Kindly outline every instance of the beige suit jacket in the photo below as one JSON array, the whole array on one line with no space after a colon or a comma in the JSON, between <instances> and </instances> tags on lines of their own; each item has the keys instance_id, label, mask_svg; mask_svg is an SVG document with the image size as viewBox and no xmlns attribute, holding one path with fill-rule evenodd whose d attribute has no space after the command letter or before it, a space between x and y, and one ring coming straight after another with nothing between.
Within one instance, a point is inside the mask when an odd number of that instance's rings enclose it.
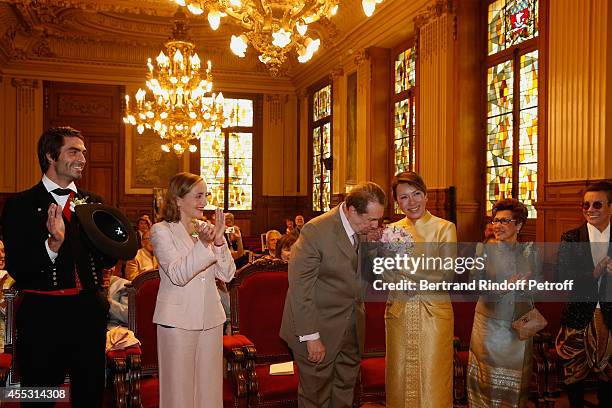
<instances>
[{"instance_id":1,"label":"beige suit jacket","mask_svg":"<svg viewBox=\"0 0 612 408\"><path fill-rule=\"evenodd\" d=\"M307 355L306 342L299 343L299 337L318 332L326 349L325 361L334 359L340 349L342 339L349 324L356 324L360 349L363 349L365 311L361 291L361 281L357 271L358 257L342 224L339 206L309 222L302 228L298 241L292 246L292 255L288 268L289 287L285 303L280 335L295 352Z\"/></svg>"},{"instance_id":2,"label":"beige suit jacket","mask_svg":"<svg viewBox=\"0 0 612 408\"><path fill-rule=\"evenodd\" d=\"M163 221L152 226L152 240L154 251L159 262L160 278L160 285L153 319L153 323L190 330L203 330L215 327L225 322L226 318L215 283L215 277L227 283L233 278L236 268L228 247L205 246L200 240L195 242L181 223L170 223Z\"/></svg>"}]
</instances>

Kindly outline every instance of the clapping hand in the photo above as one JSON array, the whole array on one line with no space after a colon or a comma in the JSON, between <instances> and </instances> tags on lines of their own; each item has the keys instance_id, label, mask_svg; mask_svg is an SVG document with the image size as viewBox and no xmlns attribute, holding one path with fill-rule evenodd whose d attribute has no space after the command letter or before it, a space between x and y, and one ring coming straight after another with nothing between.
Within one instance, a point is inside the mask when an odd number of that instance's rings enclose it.
<instances>
[{"instance_id":1,"label":"clapping hand","mask_svg":"<svg viewBox=\"0 0 612 408\"><path fill-rule=\"evenodd\" d=\"M62 215L63 211L61 207L54 203L49 206L48 212L48 216L46 226L49 233L50 237L48 241L49 247L53 252L58 252L60 248L64 241L65 235L65 224Z\"/></svg>"},{"instance_id":2,"label":"clapping hand","mask_svg":"<svg viewBox=\"0 0 612 408\"><path fill-rule=\"evenodd\" d=\"M597 264L593 272L594 278L598 279L603 273L607 273L612 275L612 258L606 256Z\"/></svg>"},{"instance_id":3,"label":"clapping hand","mask_svg":"<svg viewBox=\"0 0 612 408\"><path fill-rule=\"evenodd\" d=\"M224 234L225 232L225 215L221 208L216 208L215 213L216 222L214 232L214 246L222 246L226 243Z\"/></svg>"},{"instance_id":4,"label":"clapping hand","mask_svg":"<svg viewBox=\"0 0 612 408\"><path fill-rule=\"evenodd\" d=\"M522 280L525 281L530 277L531 273L528 273L524 275L520 273L515 273L506 281L509 283L514 283Z\"/></svg>"},{"instance_id":5,"label":"clapping hand","mask_svg":"<svg viewBox=\"0 0 612 408\"><path fill-rule=\"evenodd\" d=\"M216 221L214 225L207 221L205 222L197 221L196 230L199 238L204 244L208 245L213 242L217 246L221 246L225 244L224 231L225 233L225 217L223 213L222 209L218 208L215 211L215 217Z\"/></svg>"}]
</instances>

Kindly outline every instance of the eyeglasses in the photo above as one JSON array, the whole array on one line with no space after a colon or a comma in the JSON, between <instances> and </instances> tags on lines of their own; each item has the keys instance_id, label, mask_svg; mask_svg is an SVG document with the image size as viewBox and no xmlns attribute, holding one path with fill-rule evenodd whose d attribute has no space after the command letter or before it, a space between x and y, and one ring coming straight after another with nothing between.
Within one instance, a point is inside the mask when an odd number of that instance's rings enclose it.
<instances>
[{"instance_id":1,"label":"eyeglasses","mask_svg":"<svg viewBox=\"0 0 612 408\"><path fill-rule=\"evenodd\" d=\"M589 210L591 207L596 210L602 209L604 204L602 201L595 201L591 203L592 202L584 201L582 205L583 210Z\"/></svg>"},{"instance_id":2,"label":"eyeglasses","mask_svg":"<svg viewBox=\"0 0 612 408\"><path fill-rule=\"evenodd\" d=\"M511 223L516 221L515 219L507 218L495 218L491 220L491 224L496 224L507 225Z\"/></svg>"}]
</instances>

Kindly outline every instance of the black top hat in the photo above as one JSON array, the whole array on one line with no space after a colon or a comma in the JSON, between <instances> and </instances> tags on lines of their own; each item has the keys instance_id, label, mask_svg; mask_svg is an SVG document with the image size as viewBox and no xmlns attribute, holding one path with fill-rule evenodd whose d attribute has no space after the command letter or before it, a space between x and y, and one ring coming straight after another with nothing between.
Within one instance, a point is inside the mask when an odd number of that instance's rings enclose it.
<instances>
[{"instance_id":1,"label":"black top hat","mask_svg":"<svg viewBox=\"0 0 612 408\"><path fill-rule=\"evenodd\" d=\"M111 258L125 260L133 259L137 253L138 245L136 234L129 221L125 215L117 209L108 205L98 204L85 204L75 206L75 212L82 228L94 247L105 255Z\"/></svg>"}]
</instances>

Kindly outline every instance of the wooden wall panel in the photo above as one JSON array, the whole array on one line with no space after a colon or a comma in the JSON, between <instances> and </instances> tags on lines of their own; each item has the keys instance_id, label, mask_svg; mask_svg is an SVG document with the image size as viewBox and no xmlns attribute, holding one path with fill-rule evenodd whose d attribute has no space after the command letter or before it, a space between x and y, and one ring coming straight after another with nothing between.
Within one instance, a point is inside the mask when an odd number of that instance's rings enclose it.
<instances>
[{"instance_id":1,"label":"wooden wall panel","mask_svg":"<svg viewBox=\"0 0 612 408\"><path fill-rule=\"evenodd\" d=\"M118 206L119 202L120 178L120 169L124 169L123 158L118 155L124 134L124 126L121 120L121 103L122 87L118 86L56 82L48 82L44 82L44 117L45 129L52 126L71 126L79 130L83 133L87 150L86 158L87 162L82 180L77 183L79 187L97 194L101 195L106 203L113 206Z\"/></svg>"},{"instance_id":2,"label":"wooden wall panel","mask_svg":"<svg viewBox=\"0 0 612 408\"><path fill-rule=\"evenodd\" d=\"M31 119L35 116L36 108L36 91L39 87L39 81L23 80L15 80L14 78L13 83L17 90L16 100L17 108L16 135L17 136L16 151L16 157L23 158L27 158L30 160L18 160L15 164L16 172L18 181L16 186L18 190L23 190L31 187L33 181L37 180L41 176L39 168L33 164L37 163L36 154L37 129L36 122Z\"/></svg>"},{"instance_id":3,"label":"wooden wall panel","mask_svg":"<svg viewBox=\"0 0 612 408\"><path fill-rule=\"evenodd\" d=\"M89 157L89 162L111 164L113 163L113 145L112 141L99 141L98 140L90 142L88 149Z\"/></svg>"},{"instance_id":4,"label":"wooden wall panel","mask_svg":"<svg viewBox=\"0 0 612 408\"><path fill-rule=\"evenodd\" d=\"M608 9L608 0L592 0L584 2L578 2L571 0L555 0L550 2L549 12L548 73L548 182L555 182L607 178L612 177L612 165L607 155L612 151L612 140L609 136L611 118L606 116L606 90L611 86L607 79L609 46L607 40L611 34L607 23Z\"/></svg>"},{"instance_id":5,"label":"wooden wall panel","mask_svg":"<svg viewBox=\"0 0 612 408\"><path fill-rule=\"evenodd\" d=\"M94 167L90 168L89 175L88 189L102 197L105 203L112 203L116 200L113 200L114 197L113 192L117 180L112 178L113 168L106 168L98 166Z\"/></svg>"},{"instance_id":6,"label":"wooden wall panel","mask_svg":"<svg viewBox=\"0 0 612 408\"><path fill-rule=\"evenodd\" d=\"M453 81L454 53L453 15L448 12L432 18L418 29L419 95L417 101L417 124L418 128L417 139L417 167L418 171L432 188L446 188L452 184L454 143L453 143L454 113L452 106L454 91Z\"/></svg>"},{"instance_id":7,"label":"wooden wall panel","mask_svg":"<svg viewBox=\"0 0 612 408\"><path fill-rule=\"evenodd\" d=\"M544 185L545 195L544 200L538 203L538 215L543 219L541 228L538 232L538 239L545 242L558 242L562 232L575 228L584 222L580 205L586 188L590 184L596 180L591 181L581 180L568 182L548 183Z\"/></svg>"}]
</instances>

